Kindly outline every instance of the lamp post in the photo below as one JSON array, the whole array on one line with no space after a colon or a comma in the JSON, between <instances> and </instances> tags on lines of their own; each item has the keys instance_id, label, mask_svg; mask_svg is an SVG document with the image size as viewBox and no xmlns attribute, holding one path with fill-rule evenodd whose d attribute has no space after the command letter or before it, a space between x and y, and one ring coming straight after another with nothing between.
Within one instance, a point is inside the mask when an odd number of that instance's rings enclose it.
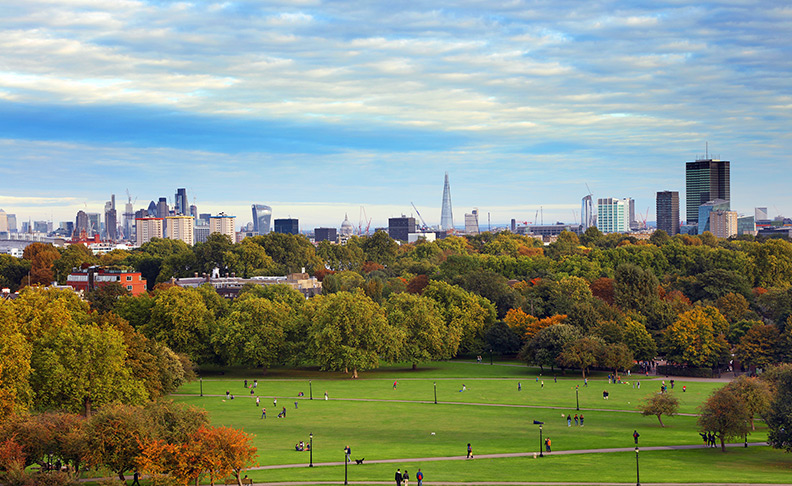
<instances>
[{"instance_id":1,"label":"lamp post","mask_svg":"<svg viewBox=\"0 0 792 486\"><path fill-rule=\"evenodd\" d=\"M310 400L312 400L312 380L309 380L309 390Z\"/></svg>"},{"instance_id":2,"label":"lamp post","mask_svg":"<svg viewBox=\"0 0 792 486\"><path fill-rule=\"evenodd\" d=\"M490 361L491 363L489 364L493 365L493 351L494 350L490 349Z\"/></svg>"},{"instance_id":3,"label":"lamp post","mask_svg":"<svg viewBox=\"0 0 792 486\"><path fill-rule=\"evenodd\" d=\"M539 425L540 437L539 457L543 457L543 451L544 447L543 437L542 426L544 422L543 422L535 420L533 422L534 425Z\"/></svg>"},{"instance_id":4,"label":"lamp post","mask_svg":"<svg viewBox=\"0 0 792 486\"><path fill-rule=\"evenodd\" d=\"M349 460L348 459L346 453L346 448L345 450L344 459L345 469L344 467L345 472L345 476L344 485L348 485L348 474L347 469Z\"/></svg>"},{"instance_id":5,"label":"lamp post","mask_svg":"<svg viewBox=\"0 0 792 486\"><path fill-rule=\"evenodd\" d=\"M199 377L200 387L200 396L203 397L202 380L202 376L200 379Z\"/></svg>"},{"instance_id":6,"label":"lamp post","mask_svg":"<svg viewBox=\"0 0 792 486\"><path fill-rule=\"evenodd\" d=\"M640 482L639 461L639 447L637 446L635 447L636 461L636 486L640 486Z\"/></svg>"},{"instance_id":7,"label":"lamp post","mask_svg":"<svg viewBox=\"0 0 792 486\"><path fill-rule=\"evenodd\" d=\"M576 385L575 392L576 390L576 410L578 411L580 410L579 405L579 385Z\"/></svg>"},{"instance_id":8,"label":"lamp post","mask_svg":"<svg viewBox=\"0 0 792 486\"><path fill-rule=\"evenodd\" d=\"M312 443L313 435L311 432L309 435L309 446L310 444L309 453L309 467L313 467L312 459L313 447Z\"/></svg>"},{"instance_id":9,"label":"lamp post","mask_svg":"<svg viewBox=\"0 0 792 486\"><path fill-rule=\"evenodd\" d=\"M436 382L433 383L434 389L434 403L437 404L437 391Z\"/></svg>"}]
</instances>

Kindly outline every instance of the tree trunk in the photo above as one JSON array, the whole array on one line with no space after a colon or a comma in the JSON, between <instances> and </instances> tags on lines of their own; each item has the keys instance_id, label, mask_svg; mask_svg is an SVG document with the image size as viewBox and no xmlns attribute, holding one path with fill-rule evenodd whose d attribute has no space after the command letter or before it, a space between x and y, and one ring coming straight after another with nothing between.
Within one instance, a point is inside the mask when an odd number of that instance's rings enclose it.
<instances>
[{"instance_id":1,"label":"tree trunk","mask_svg":"<svg viewBox=\"0 0 792 486\"><path fill-rule=\"evenodd\" d=\"M585 380L586 377L586 372L585 368L583 369L582 370L582 375Z\"/></svg>"},{"instance_id":2,"label":"tree trunk","mask_svg":"<svg viewBox=\"0 0 792 486\"><path fill-rule=\"evenodd\" d=\"M358 378L357 368L355 368L357 367L353 368L353 374L352 378L354 379Z\"/></svg>"},{"instance_id":3,"label":"tree trunk","mask_svg":"<svg viewBox=\"0 0 792 486\"><path fill-rule=\"evenodd\" d=\"M412 370L416 370L417 368L417 363L412 363Z\"/></svg>"},{"instance_id":4,"label":"tree trunk","mask_svg":"<svg viewBox=\"0 0 792 486\"><path fill-rule=\"evenodd\" d=\"M125 481L124 471L119 471L118 474L118 476L121 481Z\"/></svg>"},{"instance_id":5,"label":"tree trunk","mask_svg":"<svg viewBox=\"0 0 792 486\"><path fill-rule=\"evenodd\" d=\"M722 452L726 453L724 438L722 434L719 439L720 439L721 446Z\"/></svg>"},{"instance_id":6,"label":"tree trunk","mask_svg":"<svg viewBox=\"0 0 792 486\"><path fill-rule=\"evenodd\" d=\"M237 483L238 486L242 486L241 477L240 479L241 470L235 470L234 473Z\"/></svg>"},{"instance_id":7,"label":"tree trunk","mask_svg":"<svg viewBox=\"0 0 792 486\"><path fill-rule=\"evenodd\" d=\"M86 418L90 418L91 410L91 401L90 397L85 397L84 402L84 415Z\"/></svg>"},{"instance_id":8,"label":"tree trunk","mask_svg":"<svg viewBox=\"0 0 792 486\"><path fill-rule=\"evenodd\" d=\"M661 418L661 414L657 414L657 417L662 428L663 427L664 429L664 425Z\"/></svg>"}]
</instances>

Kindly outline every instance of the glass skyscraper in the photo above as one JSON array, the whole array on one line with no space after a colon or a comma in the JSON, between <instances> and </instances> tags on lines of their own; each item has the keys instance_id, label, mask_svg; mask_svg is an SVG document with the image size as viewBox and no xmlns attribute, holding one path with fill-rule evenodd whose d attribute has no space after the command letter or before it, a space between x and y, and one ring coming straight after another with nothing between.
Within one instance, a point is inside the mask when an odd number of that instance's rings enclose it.
<instances>
[{"instance_id":1,"label":"glass skyscraper","mask_svg":"<svg viewBox=\"0 0 792 486\"><path fill-rule=\"evenodd\" d=\"M710 159L700 159L693 162L686 162L686 221L687 225L699 222L699 206L708 202L719 199L730 202L730 162Z\"/></svg>"},{"instance_id":2,"label":"glass skyscraper","mask_svg":"<svg viewBox=\"0 0 792 486\"><path fill-rule=\"evenodd\" d=\"M260 204L252 204L253 230L254 232L261 235L268 234L271 226L272 208L266 205Z\"/></svg>"}]
</instances>

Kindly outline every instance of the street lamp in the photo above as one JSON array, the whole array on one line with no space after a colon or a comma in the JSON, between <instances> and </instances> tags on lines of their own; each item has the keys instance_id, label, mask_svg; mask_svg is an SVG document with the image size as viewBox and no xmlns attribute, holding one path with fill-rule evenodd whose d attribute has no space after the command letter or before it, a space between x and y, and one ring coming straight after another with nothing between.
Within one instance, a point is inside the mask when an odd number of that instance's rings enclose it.
<instances>
[{"instance_id":1,"label":"street lamp","mask_svg":"<svg viewBox=\"0 0 792 486\"><path fill-rule=\"evenodd\" d=\"M348 485L348 476L347 469L349 460L346 454L346 448L345 451L344 458L345 472L345 476L344 485Z\"/></svg>"},{"instance_id":2,"label":"street lamp","mask_svg":"<svg viewBox=\"0 0 792 486\"><path fill-rule=\"evenodd\" d=\"M533 423L535 425L539 425L540 437L539 457L543 457L543 445L544 445L543 441L543 437L542 426L545 423L540 421L534 420Z\"/></svg>"},{"instance_id":3,"label":"street lamp","mask_svg":"<svg viewBox=\"0 0 792 486\"><path fill-rule=\"evenodd\" d=\"M490 361L491 363L489 364L493 365L493 351L494 350L490 349Z\"/></svg>"},{"instance_id":4,"label":"street lamp","mask_svg":"<svg viewBox=\"0 0 792 486\"><path fill-rule=\"evenodd\" d=\"M309 443L310 447L309 454L309 467L313 467L312 459L313 447L312 443L313 435L311 432L309 435Z\"/></svg>"},{"instance_id":5,"label":"street lamp","mask_svg":"<svg viewBox=\"0 0 792 486\"><path fill-rule=\"evenodd\" d=\"M576 385L576 390L575 388L576 394L576 410L578 411L580 410L579 405L579 385Z\"/></svg>"},{"instance_id":6,"label":"street lamp","mask_svg":"<svg viewBox=\"0 0 792 486\"><path fill-rule=\"evenodd\" d=\"M636 444L635 450L636 458L636 486L640 486L640 482L639 461L639 448Z\"/></svg>"},{"instance_id":7,"label":"street lamp","mask_svg":"<svg viewBox=\"0 0 792 486\"><path fill-rule=\"evenodd\" d=\"M203 397L202 380L202 376L200 379L199 377L200 385L200 396Z\"/></svg>"},{"instance_id":8,"label":"street lamp","mask_svg":"<svg viewBox=\"0 0 792 486\"><path fill-rule=\"evenodd\" d=\"M312 380L309 380L309 390L310 400L312 400Z\"/></svg>"},{"instance_id":9,"label":"street lamp","mask_svg":"<svg viewBox=\"0 0 792 486\"><path fill-rule=\"evenodd\" d=\"M437 390L436 383L436 382L433 383L434 387L434 403L437 404L437 393L436 388Z\"/></svg>"}]
</instances>

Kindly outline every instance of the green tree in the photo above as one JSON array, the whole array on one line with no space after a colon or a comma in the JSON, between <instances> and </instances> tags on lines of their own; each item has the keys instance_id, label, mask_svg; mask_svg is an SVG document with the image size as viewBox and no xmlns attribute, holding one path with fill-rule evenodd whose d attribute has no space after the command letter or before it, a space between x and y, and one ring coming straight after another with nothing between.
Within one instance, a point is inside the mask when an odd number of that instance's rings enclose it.
<instances>
[{"instance_id":1,"label":"green tree","mask_svg":"<svg viewBox=\"0 0 792 486\"><path fill-rule=\"evenodd\" d=\"M53 264L53 270L57 281L61 284L65 284L68 276L75 268L79 269L84 265L94 265L98 263L98 260L90 249L82 243L78 243L67 246L60 250L60 256Z\"/></svg>"},{"instance_id":2,"label":"green tree","mask_svg":"<svg viewBox=\"0 0 792 486\"><path fill-rule=\"evenodd\" d=\"M423 296L434 300L448 329L447 337L451 346L457 346L460 351L479 352L483 343L483 337L486 330L495 320L495 310L493 305L485 298L472 294L457 286L438 281L433 281L424 288Z\"/></svg>"},{"instance_id":3,"label":"green tree","mask_svg":"<svg viewBox=\"0 0 792 486\"><path fill-rule=\"evenodd\" d=\"M778 356L780 337L778 330L775 325L755 325L744 334L735 348L735 355L743 364L763 368L778 361Z\"/></svg>"},{"instance_id":4,"label":"green tree","mask_svg":"<svg viewBox=\"0 0 792 486\"><path fill-rule=\"evenodd\" d=\"M634 320L628 319L625 324L623 332L623 341L634 354L635 359L645 361L652 360L657 354L657 346L651 335L643 324Z\"/></svg>"},{"instance_id":5,"label":"green tree","mask_svg":"<svg viewBox=\"0 0 792 486\"><path fill-rule=\"evenodd\" d=\"M680 315L676 321L664 331L664 339L667 359L672 362L694 366L712 366L723 360L729 349L724 334L728 328L728 324L718 310L713 307L704 307L691 310Z\"/></svg>"},{"instance_id":6,"label":"green tree","mask_svg":"<svg viewBox=\"0 0 792 486\"><path fill-rule=\"evenodd\" d=\"M616 305L626 310L637 310L645 315L651 310L652 306L656 306L659 301L658 289L659 283L656 276L650 270L646 270L634 264L625 263L616 267L614 286L614 301Z\"/></svg>"},{"instance_id":7,"label":"green tree","mask_svg":"<svg viewBox=\"0 0 792 486\"><path fill-rule=\"evenodd\" d=\"M272 232L266 235L257 236L246 239L263 247L266 253L273 261L275 270L280 275L300 272L303 268L310 273L317 269L324 268L324 262L317 256L314 245L303 235L284 234Z\"/></svg>"},{"instance_id":8,"label":"green tree","mask_svg":"<svg viewBox=\"0 0 792 486\"><path fill-rule=\"evenodd\" d=\"M768 442L773 448L782 449L788 452L792 452L792 366L778 371L775 382L775 395L768 411L765 416L765 419L769 430L768 435Z\"/></svg>"},{"instance_id":9,"label":"green tree","mask_svg":"<svg viewBox=\"0 0 792 486\"><path fill-rule=\"evenodd\" d=\"M672 241L668 233L663 230L659 229L654 231L650 237L649 242L657 246L662 246L667 244Z\"/></svg>"},{"instance_id":10,"label":"green tree","mask_svg":"<svg viewBox=\"0 0 792 486\"><path fill-rule=\"evenodd\" d=\"M454 341L447 339L448 330L433 300L426 297L405 293L393 294L385 303L385 308L389 324L393 329L401 334L402 343L398 348L398 359L411 362L414 370L420 362L450 359L455 355L457 350L453 345Z\"/></svg>"},{"instance_id":11,"label":"green tree","mask_svg":"<svg viewBox=\"0 0 792 486\"><path fill-rule=\"evenodd\" d=\"M110 282L86 293L86 299L91 305L92 310L102 314L113 311L120 297L130 295L130 292L122 285L116 282Z\"/></svg>"},{"instance_id":12,"label":"green tree","mask_svg":"<svg viewBox=\"0 0 792 486\"><path fill-rule=\"evenodd\" d=\"M702 432L714 433L720 441L722 451L726 452L725 441L734 438L742 437L748 433L751 414L747 406L733 390L725 387L714 391L700 408L700 414L698 420L698 426Z\"/></svg>"},{"instance_id":13,"label":"green tree","mask_svg":"<svg viewBox=\"0 0 792 486\"><path fill-rule=\"evenodd\" d=\"M309 347L314 360L325 370L352 370L352 377L357 379L358 371L378 367L380 359L392 360L396 355L396 348L402 344L397 334L389 325L382 308L359 290L353 293L340 292L326 296L315 297L308 304L312 316L309 332Z\"/></svg>"},{"instance_id":14,"label":"green tree","mask_svg":"<svg viewBox=\"0 0 792 486\"><path fill-rule=\"evenodd\" d=\"M27 260L17 258L10 255L0 254L0 288L8 288L12 292L18 291L23 280L28 274L31 269L31 262Z\"/></svg>"},{"instance_id":15,"label":"green tree","mask_svg":"<svg viewBox=\"0 0 792 486\"><path fill-rule=\"evenodd\" d=\"M718 299L717 306L720 311L730 323L738 322L744 318L749 309L749 303L742 294L729 293Z\"/></svg>"},{"instance_id":16,"label":"green tree","mask_svg":"<svg viewBox=\"0 0 792 486\"><path fill-rule=\"evenodd\" d=\"M375 262L387 266L395 261L398 251L398 244L384 231L375 231L374 235L362 238L361 247L365 255L365 260Z\"/></svg>"},{"instance_id":17,"label":"green tree","mask_svg":"<svg viewBox=\"0 0 792 486\"><path fill-rule=\"evenodd\" d=\"M115 303L114 312L124 319L137 329L141 328L151 320L151 313L155 303L155 299L145 292L136 297L130 295L120 297Z\"/></svg>"},{"instance_id":18,"label":"green tree","mask_svg":"<svg viewBox=\"0 0 792 486\"><path fill-rule=\"evenodd\" d=\"M672 417L677 414L679 407L679 400L671 393L655 393L645 397L643 405L642 403L640 410L643 416L656 416L662 428L665 426L662 420L662 415L666 415L668 417Z\"/></svg>"},{"instance_id":19,"label":"green tree","mask_svg":"<svg viewBox=\"0 0 792 486\"><path fill-rule=\"evenodd\" d=\"M32 352L32 345L27 341L22 333L13 308L10 301L0 300L0 424L8 415L25 413L31 405L32 391L29 385L29 377L31 373L30 361Z\"/></svg>"},{"instance_id":20,"label":"green tree","mask_svg":"<svg viewBox=\"0 0 792 486\"><path fill-rule=\"evenodd\" d=\"M750 415L751 430L755 430L754 419L756 415L764 415L769 409L772 396L771 395L769 385L764 381L756 377L749 377L742 375L725 386L735 393L742 401L746 406Z\"/></svg>"},{"instance_id":21,"label":"green tree","mask_svg":"<svg viewBox=\"0 0 792 486\"><path fill-rule=\"evenodd\" d=\"M523 348L520 352L519 358L528 363L538 365L543 370L545 365L552 368L558 364L557 361L559 357L568 343L573 342L581 337L579 331L576 327L566 324L556 324L541 329Z\"/></svg>"},{"instance_id":22,"label":"green tree","mask_svg":"<svg viewBox=\"0 0 792 486\"><path fill-rule=\"evenodd\" d=\"M588 369L599 364L599 358L602 354L603 350L606 346L605 342L599 337L586 336L566 344L557 359L558 363L566 367L577 368L581 370L584 379L587 377Z\"/></svg>"},{"instance_id":23,"label":"green tree","mask_svg":"<svg viewBox=\"0 0 792 486\"><path fill-rule=\"evenodd\" d=\"M196 263L200 272L211 274L214 269L218 268L221 274L230 274L233 270L229 256L233 255L234 245L229 236L219 233L213 233L207 237L206 242L197 243L192 250L195 256Z\"/></svg>"},{"instance_id":24,"label":"green tree","mask_svg":"<svg viewBox=\"0 0 792 486\"><path fill-rule=\"evenodd\" d=\"M174 286L164 290L158 291L154 299L154 305L151 310L151 319L141 327L141 331L148 337L166 345L174 351L187 354L191 359L199 361L206 359L211 355L209 326L211 314L207 308L200 292L195 289L190 289Z\"/></svg>"}]
</instances>

